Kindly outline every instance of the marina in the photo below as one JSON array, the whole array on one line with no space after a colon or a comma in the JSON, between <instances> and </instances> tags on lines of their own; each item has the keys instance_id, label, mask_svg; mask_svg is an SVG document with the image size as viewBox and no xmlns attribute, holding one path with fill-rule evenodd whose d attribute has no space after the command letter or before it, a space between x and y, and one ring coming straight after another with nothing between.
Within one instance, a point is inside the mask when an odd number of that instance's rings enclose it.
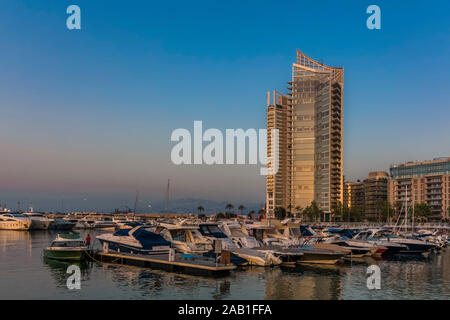
<instances>
[{"instance_id":1,"label":"marina","mask_svg":"<svg viewBox=\"0 0 450 320\"><path fill-rule=\"evenodd\" d=\"M0 230L0 248L2 252L0 285L11 290L2 290L2 298L76 298L193 299L416 299L450 299L450 251L447 246L448 236L443 225L440 229L397 230L388 226L359 226L304 224L294 219L258 221L235 219L202 221L194 217L139 217L129 216L118 219L114 231L109 228L77 228L78 222L72 217L73 231L37 230ZM366 285L367 269L372 264L381 268L382 290L368 290ZM71 291L66 288L67 268L75 263L81 270L81 290ZM92 216L87 219L79 218L84 221L99 221L104 219ZM34 289L37 285L46 288L46 292ZM67 254L73 249L82 255Z\"/></svg>"}]
</instances>

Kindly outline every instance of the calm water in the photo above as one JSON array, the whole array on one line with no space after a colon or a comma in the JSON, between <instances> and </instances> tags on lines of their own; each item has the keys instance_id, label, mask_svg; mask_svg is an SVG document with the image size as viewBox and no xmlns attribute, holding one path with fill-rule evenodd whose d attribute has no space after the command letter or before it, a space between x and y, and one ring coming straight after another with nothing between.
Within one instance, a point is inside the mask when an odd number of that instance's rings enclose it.
<instances>
[{"instance_id":1,"label":"calm water","mask_svg":"<svg viewBox=\"0 0 450 320\"><path fill-rule=\"evenodd\" d=\"M366 274L367 264L356 264L332 267L307 267L285 268L253 268L243 271L236 271L227 277L216 279L185 275L119 265L90 263L82 266L82 275L81 290L68 290L66 286L68 264L46 261L42 258L42 251L56 234L44 231L26 232L0 230L0 299L194 299L450 299L450 248L427 259L403 259L399 261L370 261L380 266L382 275L382 290L368 290L366 286Z\"/></svg>"}]
</instances>

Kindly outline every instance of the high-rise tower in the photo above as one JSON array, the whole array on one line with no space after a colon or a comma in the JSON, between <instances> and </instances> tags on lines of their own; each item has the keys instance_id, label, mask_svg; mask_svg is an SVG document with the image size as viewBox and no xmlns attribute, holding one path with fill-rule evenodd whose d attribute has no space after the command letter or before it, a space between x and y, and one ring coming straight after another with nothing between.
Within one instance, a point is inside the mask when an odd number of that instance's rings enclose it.
<instances>
[{"instance_id":1,"label":"high-rise tower","mask_svg":"<svg viewBox=\"0 0 450 320\"><path fill-rule=\"evenodd\" d=\"M279 170L277 174L267 177L266 198L268 216L272 216L276 207L282 207L294 213L297 207L305 208L314 200L323 212L330 212L337 203L343 201L343 173L342 169L343 161L343 68L330 67L316 61L297 51L297 61L293 65L292 79L289 83L287 96L274 92L273 99L268 96L267 124L269 134L271 129L279 129ZM271 147L270 134L268 135L268 151Z\"/></svg>"}]
</instances>

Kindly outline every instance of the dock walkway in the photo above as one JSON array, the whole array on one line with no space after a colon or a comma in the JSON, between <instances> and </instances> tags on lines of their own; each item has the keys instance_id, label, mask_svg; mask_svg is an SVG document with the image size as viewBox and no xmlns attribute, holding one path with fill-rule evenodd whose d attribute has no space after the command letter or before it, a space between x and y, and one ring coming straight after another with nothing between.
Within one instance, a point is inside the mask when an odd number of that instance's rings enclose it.
<instances>
[{"instance_id":1,"label":"dock walkway","mask_svg":"<svg viewBox=\"0 0 450 320\"><path fill-rule=\"evenodd\" d=\"M184 273L193 275L210 276L223 276L228 274L233 270L237 267L233 265L216 264L213 262L203 259L186 260L176 256L175 261L169 261L168 255L144 255L125 253L115 253L98 251L93 253L93 257L100 262L107 262L127 265L131 265L148 268L180 273Z\"/></svg>"}]
</instances>

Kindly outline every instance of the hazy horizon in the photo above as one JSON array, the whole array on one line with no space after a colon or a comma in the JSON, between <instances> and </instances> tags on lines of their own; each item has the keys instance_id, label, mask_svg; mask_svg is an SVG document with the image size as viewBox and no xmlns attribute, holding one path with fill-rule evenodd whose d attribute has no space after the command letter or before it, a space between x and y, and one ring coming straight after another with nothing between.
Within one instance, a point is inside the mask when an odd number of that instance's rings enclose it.
<instances>
[{"instance_id":1,"label":"hazy horizon","mask_svg":"<svg viewBox=\"0 0 450 320\"><path fill-rule=\"evenodd\" d=\"M67 3L40 1L33 2L5 0L0 13L1 29L0 58L3 62L0 74L0 202L15 210L19 200L25 208L31 201L37 209L113 208L133 205L136 190L140 191L142 204L163 202L167 180L171 180L172 199L206 199L237 204L265 202L265 178L261 176L257 165L177 166L170 161L170 150L176 144L170 141L172 130L179 128L193 129L193 120L202 120L205 128L231 129L266 128L266 92L274 90L285 92L298 49L311 57L328 65L344 67L344 174L347 180L365 179L370 171L388 171L391 164L450 156L450 119L448 74L450 70L450 27L448 23L449 3L443 1L438 5L425 5L421 2L378 1L382 14L382 30L368 30L365 25L367 4L360 1L317 3L294 1L282 1L274 5L254 1L218 3L203 1L188 3L180 1L154 4L132 1L123 4L98 1L78 0L82 17L82 30L68 30L65 24Z\"/></svg>"}]
</instances>

